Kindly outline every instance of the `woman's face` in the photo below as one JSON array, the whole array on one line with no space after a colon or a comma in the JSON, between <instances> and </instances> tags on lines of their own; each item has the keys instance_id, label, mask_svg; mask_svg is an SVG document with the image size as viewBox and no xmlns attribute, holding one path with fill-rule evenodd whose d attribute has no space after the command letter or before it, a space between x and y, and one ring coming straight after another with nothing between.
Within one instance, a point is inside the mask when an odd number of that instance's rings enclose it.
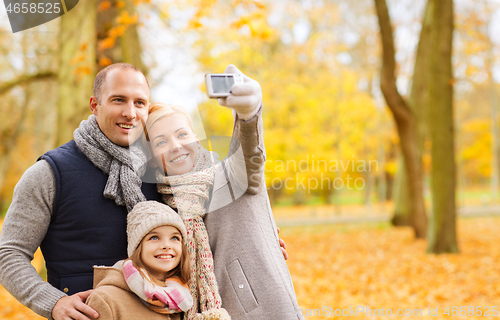
<instances>
[{"instance_id":1,"label":"woman's face","mask_svg":"<svg viewBox=\"0 0 500 320\"><path fill-rule=\"evenodd\" d=\"M161 118L154 123L149 130L149 137L154 159L154 166L162 168L166 174L170 176L175 175L180 175L188 172L192 170L198 153L199 140L192 130L186 118L178 114L174 114L169 116Z\"/></svg>"}]
</instances>

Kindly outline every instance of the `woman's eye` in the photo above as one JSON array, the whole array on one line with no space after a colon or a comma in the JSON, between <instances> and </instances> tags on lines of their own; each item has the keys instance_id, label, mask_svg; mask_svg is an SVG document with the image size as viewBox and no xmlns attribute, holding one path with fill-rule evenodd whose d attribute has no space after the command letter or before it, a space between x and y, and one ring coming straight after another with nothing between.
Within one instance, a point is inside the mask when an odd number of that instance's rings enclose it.
<instances>
[{"instance_id":1,"label":"woman's eye","mask_svg":"<svg viewBox=\"0 0 500 320\"><path fill-rule=\"evenodd\" d=\"M182 133L178 136L181 138L183 138L187 136L189 134L185 133Z\"/></svg>"},{"instance_id":2,"label":"woman's eye","mask_svg":"<svg viewBox=\"0 0 500 320\"><path fill-rule=\"evenodd\" d=\"M165 141L159 141L156 145L156 147L158 147L163 145L167 142Z\"/></svg>"}]
</instances>

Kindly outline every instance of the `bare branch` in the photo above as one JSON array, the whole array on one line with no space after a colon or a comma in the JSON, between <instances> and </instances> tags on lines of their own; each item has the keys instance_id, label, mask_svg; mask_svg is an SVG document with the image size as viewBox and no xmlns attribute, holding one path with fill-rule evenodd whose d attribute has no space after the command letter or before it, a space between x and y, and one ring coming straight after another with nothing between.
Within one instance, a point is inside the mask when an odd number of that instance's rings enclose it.
<instances>
[{"instance_id":1,"label":"bare branch","mask_svg":"<svg viewBox=\"0 0 500 320\"><path fill-rule=\"evenodd\" d=\"M380 30L383 51L382 58L381 83L381 90L385 98L389 108L400 121L410 121L409 117L411 112L405 101L397 90L395 72L396 67L393 35L393 31L388 10L387 5L385 0L375 0L375 4Z\"/></svg>"},{"instance_id":2,"label":"bare branch","mask_svg":"<svg viewBox=\"0 0 500 320\"><path fill-rule=\"evenodd\" d=\"M0 95L1 95L7 92L15 87L19 85L27 84L32 82L44 79L55 79L58 75L54 72L49 72L51 71L47 72L41 72L36 74L30 75L23 75L9 82L0 85Z\"/></svg>"}]
</instances>

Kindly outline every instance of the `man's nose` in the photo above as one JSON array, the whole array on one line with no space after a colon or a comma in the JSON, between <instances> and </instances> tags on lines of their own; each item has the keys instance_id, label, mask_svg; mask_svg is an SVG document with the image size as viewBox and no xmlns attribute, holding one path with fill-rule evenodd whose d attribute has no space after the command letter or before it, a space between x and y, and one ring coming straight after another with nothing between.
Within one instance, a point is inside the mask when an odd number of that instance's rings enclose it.
<instances>
[{"instance_id":1,"label":"man's nose","mask_svg":"<svg viewBox=\"0 0 500 320\"><path fill-rule=\"evenodd\" d=\"M134 103L133 101L128 101L130 102L126 103L123 109L122 115L126 118L131 120L136 118L136 112L135 108Z\"/></svg>"}]
</instances>

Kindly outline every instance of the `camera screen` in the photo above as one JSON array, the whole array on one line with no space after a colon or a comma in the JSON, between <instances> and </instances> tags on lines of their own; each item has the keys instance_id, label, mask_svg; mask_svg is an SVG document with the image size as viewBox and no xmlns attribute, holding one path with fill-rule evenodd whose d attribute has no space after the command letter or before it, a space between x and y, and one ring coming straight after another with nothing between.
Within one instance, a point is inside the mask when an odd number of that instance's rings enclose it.
<instances>
[{"instance_id":1,"label":"camera screen","mask_svg":"<svg viewBox=\"0 0 500 320\"><path fill-rule=\"evenodd\" d=\"M234 79L232 75L227 75L229 76L211 76L212 87L213 89L213 93L217 94L218 93L229 93L234 83Z\"/></svg>"}]
</instances>

